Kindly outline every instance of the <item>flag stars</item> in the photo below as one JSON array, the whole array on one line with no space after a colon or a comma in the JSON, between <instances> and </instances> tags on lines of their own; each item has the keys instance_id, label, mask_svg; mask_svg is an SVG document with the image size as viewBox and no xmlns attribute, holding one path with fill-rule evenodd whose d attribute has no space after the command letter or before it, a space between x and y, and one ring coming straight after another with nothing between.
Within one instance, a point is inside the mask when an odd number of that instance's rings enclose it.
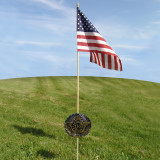
<instances>
[{"instance_id":1,"label":"flag stars","mask_svg":"<svg viewBox=\"0 0 160 160\"><path fill-rule=\"evenodd\" d=\"M78 31L89 32L98 32L89 20L78 8L77 19L77 29Z\"/></svg>"}]
</instances>

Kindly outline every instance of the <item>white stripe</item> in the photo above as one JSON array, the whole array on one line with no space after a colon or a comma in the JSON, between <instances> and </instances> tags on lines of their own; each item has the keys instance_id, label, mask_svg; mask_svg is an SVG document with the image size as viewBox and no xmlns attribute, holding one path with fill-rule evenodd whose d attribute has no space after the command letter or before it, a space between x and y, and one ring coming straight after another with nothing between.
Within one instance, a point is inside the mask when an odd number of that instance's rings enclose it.
<instances>
[{"instance_id":1,"label":"white stripe","mask_svg":"<svg viewBox=\"0 0 160 160\"><path fill-rule=\"evenodd\" d=\"M118 70L119 71L120 71L120 67L119 58L117 57Z\"/></svg>"},{"instance_id":2,"label":"white stripe","mask_svg":"<svg viewBox=\"0 0 160 160\"><path fill-rule=\"evenodd\" d=\"M115 56L111 55L111 68L114 69L115 69L115 64L114 57Z\"/></svg>"},{"instance_id":3,"label":"white stripe","mask_svg":"<svg viewBox=\"0 0 160 160\"><path fill-rule=\"evenodd\" d=\"M91 53L92 55L92 62L96 63L95 62L95 60L93 52Z\"/></svg>"},{"instance_id":4,"label":"white stripe","mask_svg":"<svg viewBox=\"0 0 160 160\"><path fill-rule=\"evenodd\" d=\"M77 35L81 35L92 36L97 36L102 37L99 33L95 32L89 32L77 31Z\"/></svg>"},{"instance_id":5,"label":"white stripe","mask_svg":"<svg viewBox=\"0 0 160 160\"><path fill-rule=\"evenodd\" d=\"M105 48L96 47L82 46L78 46L78 49L89 50L94 50L104 52L109 52L113 54L115 54L115 52L113 50Z\"/></svg>"},{"instance_id":6,"label":"white stripe","mask_svg":"<svg viewBox=\"0 0 160 160\"><path fill-rule=\"evenodd\" d=\"M87 39L83 39L77 38L77 42L91 43L102 44L104 44L108 46L110 45L106 42L101 40L97 40Z\"/></svg>"},{"instance_id":7,"label":"white stripe","mask_svg":"<svg viewBox=\"0 0 160 160\"><path fill-rule=\"evenodd\" d=\"M102 66L102 62L101 53L98 53L99 60L100 62L101 67Z\"/></svg>"},{"instance_id":8,"label":"white stripe","mask_svg":"<svg viewBox=\"0 0 160 160\"><path fill-rule=\"evenodd\" d=\"M106 54L104 55L105 61L105 68L108 68L108 55Z\"/></svg>"},{"instance_id":9,"label":"white stripe","mask_svg":"<svg viewBox=\"0 0 160 160\"><path fill-rule=\"evenodd\" d=\"M96 54L97 53L94 53L97 64L99 65L98 62L98 58Z\"/></svg>"}]
</instances>

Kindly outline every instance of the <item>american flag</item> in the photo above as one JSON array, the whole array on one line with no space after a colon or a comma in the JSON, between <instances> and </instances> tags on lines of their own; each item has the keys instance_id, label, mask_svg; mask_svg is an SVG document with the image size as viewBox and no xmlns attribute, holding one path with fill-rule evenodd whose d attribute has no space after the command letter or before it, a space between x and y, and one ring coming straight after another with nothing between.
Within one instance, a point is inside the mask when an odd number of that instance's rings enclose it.
<instances>
[{"instance_id":1,"label":"american flag","mask_svg":"<svg viewBox=\"0 0 160 160\"><path fill-rule=\"evenodd\" d=\"M121 61L114 51L113 50L100 34L97 30L89 20L81 11L78 6L77 9L77 41L78 51L89 52L90 52L90 62L95 63L104 68L111 69L115 70L122 71L122 66Z\"/></svg>"}]
</instances>

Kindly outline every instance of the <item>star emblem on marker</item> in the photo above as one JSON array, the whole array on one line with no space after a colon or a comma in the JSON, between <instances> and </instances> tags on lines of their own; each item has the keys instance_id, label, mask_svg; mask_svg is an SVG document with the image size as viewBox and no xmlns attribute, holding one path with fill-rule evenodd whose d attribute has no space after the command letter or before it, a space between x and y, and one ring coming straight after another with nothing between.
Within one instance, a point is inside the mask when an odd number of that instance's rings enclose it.
<instances>
[{"instance_id":1,"label":"star emblem on marker","mask_svg":"<svg viewBox=\"0 0 160 160\"><path fill-rule=\"evenodd\" d=\"M75 114L69 117L68 118L65 123L65 127L66 131L70 136L75 137L82 137L88 134L90 130L91 126L91 122L88 117L82 114Z\"/></svg>"}]
</instances>

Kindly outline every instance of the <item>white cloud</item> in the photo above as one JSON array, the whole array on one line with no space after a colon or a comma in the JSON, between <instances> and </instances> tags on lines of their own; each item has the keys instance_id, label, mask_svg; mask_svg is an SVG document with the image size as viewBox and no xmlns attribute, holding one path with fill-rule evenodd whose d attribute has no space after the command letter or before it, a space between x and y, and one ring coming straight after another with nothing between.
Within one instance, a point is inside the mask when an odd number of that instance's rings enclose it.
<instances>
[{"instance_id":1,"label":"white cloud","mask_svg":"<svg viewBox=\"0 0 160 160\"><path fill-rule=\"evenodd\" d=\"M160 10L157 10L156 12L156 16L157 14L159 17L160 13Z\"/></svg>"},{"instance_id":2,"label":"white cloud","mask_svg":"<svg viewBox=\"0 0 160 160\"><path fill-rule=\"evenodd\" d=\"M103 36L105 39L105 35L107 37L118 38L122 38L126 37L127 34L126 33L130 31L128 29L125 25L121 24L117 24L113 22L97 22L96 21L95 26L97 29Z\"/></svg>"},{"instance_id":3,"label":"white cloud","mask_svg":"<svg viewBox=\"0 0 160 160\"><path fill-rule=\"evenodd\" d=\"M17 41L14 43L21 45L33 45L43 47L49 47L56 46L60 46L63 44L58 43L48 42L44 42L30 41Z\"/></svg>"},{"instance_id":4,"label":"white cloud","mask_svg":"<svg viewBox=\"0 0 160 160\"><path fill-rule=\"evenodd\" d=\"M38 15L34 15L26 16L25 17L24 21L27 23L31 26L35 27L35 26L39 28L42 27L48 30L50 30L57 33L58 34L63 34L67 32L71 32L71 31L75 30L76 26L75 27L76 15L76 11L75 9L64 5L63 1L52 0L29 0L33 3L37 3L41 5L41 9L43 9L44 5L50 10L50 9L54 11L58 11L56 15L55 13L56 18L51 12L50 14L46 14L46 12L44 12L45 14Z\"/></svg>"},{"instance_id":5,"label":"white cloud","mask_svg":"<svg viewBox=\"0 0 160 160\"><path fill-rule=\"evenodd\" d=\"M136 60L132 58L128 58L123 56L122 55L121 60L126 61L127 61L131 62L132 60L132 62Z\"/></svg>"},{"instance_id":6,"label":"white cloud","mask_svg":"<svg viewBox=\"0 0 160 160\"><path fill-rule=\"evenodd\" d=\"M79 56L82 57L90 57L90 53L79 53Z\"/></svg>"},{"instance_id":7,"label":"white cloud","mask_svg":"<svg viewBox=\"0 0 160 160\"><path fill-rule=\"evenodd\" d=\"M151 28L146 26L145 28L137 28L135 29L133 35L132 33L132 38L139 40L139 39L150 40L156 35L159 33L155 30L151 29Z\"/></svg>"},{"instance_id":8,"label":"white cloud","mask_svg":"<svg viewBox=\"0 0 160 160\"><path fill-rule=\"evenodd\" d=\"M76 63L77 57L72 55L67 54L65 55L55 53L51 52L47 52L39 51L41 52L29 51L23 51L24 54L28 56L26 57L30 57L30 59L35 59L39 58L44 60L48 60L47 61L52 63L53 65L58 67L59 66L65 66L69 67L70 66L74 63Z\"/></svg>"},{"instance_id":9,"label":"white cloud","mask_svg":"<svg viewBox=\"0 0 160 160\"><path fill-rule=\"evenodd\" d=\"M141 61L138 59L133 58L125 56L121 56L120 58L122 62L122 65L123 67L130 66L138 67L142 65L142 61Z\"/></svg>"},{"instance_id":10,"label":"white cloud","mask_svg":"<svg viewBox=\"0 0 160 160\"><path fill-rule=\"evenodd\" d=\"M125 45L112 45L113 48L120 48L125 49L138 50L147 49L148 47L143 46L139 46Z\"/></svg>"},{"instance_id":11,"label":"white cloud","mask_svg":"<svg viewBox=\"0 0 160 160\"><path fill-rule=\"evenodd\" d=\"M130 25L123 23L119 23L111 21L113 20L108 19L108 21L100 21L95 23L95 26L97 29L102 35L105 39L105 37L110 39L122 39L136 40L151 40L155 35L159 34L158 30L154 30L149 26L136 27L132 26L132 28ZM108 41L108 39L105 40Z\"/></svg>"},{"instance_id":12,"label":"white cloud","mask_svg":"<svg viewBox=\"0 0 160 160\"><path fill-rule=\"evenodd\" d=\"M53 9L59 10L63 10L64 8L62 5L62 1L58 1L54 0L50 1L51 0L33 0L31 1L41 3L50 7Z\"/></svg>"},{"instance_id":13,"label":"white cloud","mask_svg":"<svg viewBox=\"0 0 160 160\"><path fill-rule=\"evenodd\" d=\"M57 56L57 53L56 55L50 54L45 55L47 54L44 55L40 58L42 58L48 61L49 62L50 62L55 66L57 67L60 66L64 68L71 68L72 65L75 64L77 59L75 58L77 57L65 56Z\"/></svg>"},{"instance_id":14,"label":"white cloud","mask_svg":"<svg viewBox=\"0 0 160 160\"><path fill-rule=\"evenodd\" d=\"M151 22L154 24L160 24L160 21L153 21L155 22Z\"/></svg>"},{"instance_id":15,"label":"white cloud","mask_svg":"<svg viewBox=\"0 0 160 160\"><path fill-rule=\"evenodd\" d=\"M75 30L76 26L75 21L76 23L76 9L70 7L65 5L63 1L53 0L31 0L25 1L23 0L23 3L27 4L32 5L32 7L36 6L37 7L38 6L41 13L39 14L29 9L29 6L27 10L23 11L21 9L12 11L0 11L0 16L5 17L12 17L12 19L16 19L17 21L21 23L24 22L26 26L30 28L34 28L36 27L37 29L41 28L52 31L55 33L59 34L63 34L67 32L71 32L71 31ZM46 9L50 11L46 13ZM56 11L56 15L54 12L51 11Z\"/></svg>"},{"instance_id":16,"label":"white cloud","mask_svg":"<svg viewBox=\"0 0 160 160\"><path fill-rule=\"evenodd\" d=\"M59 0L51 0L53 1L49 0L30 0L34 2L40 3L47 6L47 7L52 9L55 10L59 10L60 12L61 13L65 15L65 16L70 18L71 19L75 19L75 9L72 8L64 5L63 1L61 0L57 1Z\"/></svg>"},{"instance_id":17,"label":"white cloud","mask_svg":"<svg viewBox=\"0 0 160 160\"><path fill-rule=\"evenodd\" d=\"M41 17L43 18L40 19L39 17L39 19L29 20L28 21L29 24L36 25L38 27L42 27L57 33L58 34L63 34L69 31L73 31L75 28L75 26L74 21L70 21L72 22L70 23L67 22L71 20L69 20L66 18L53 18L51 19L47 18L47 15L46 18Z\"/></svg>"}]
</instances>

